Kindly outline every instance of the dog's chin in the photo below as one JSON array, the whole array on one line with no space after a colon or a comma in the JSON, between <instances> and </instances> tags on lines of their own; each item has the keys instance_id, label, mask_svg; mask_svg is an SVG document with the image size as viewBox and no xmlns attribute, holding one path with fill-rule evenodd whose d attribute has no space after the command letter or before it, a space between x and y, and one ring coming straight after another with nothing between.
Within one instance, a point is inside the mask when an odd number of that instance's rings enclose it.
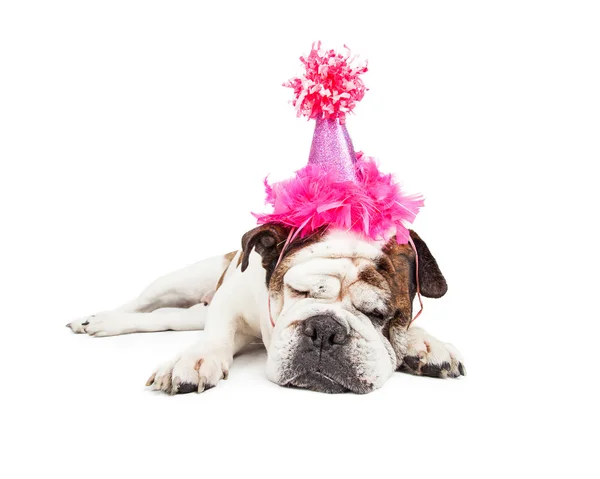
<instances>
[{"instance_id":1,"label":"dog's chin","mask_svg":"<svg viewBox=\"0 0 600 479\"><path fill-rule=\"evenodd\" d=\"M345 387L319 372L307 372L298 376L289 382L287 386L293 386L319 392L333 394L350 392L351 390Z\"/></svg>"}]
</instances>

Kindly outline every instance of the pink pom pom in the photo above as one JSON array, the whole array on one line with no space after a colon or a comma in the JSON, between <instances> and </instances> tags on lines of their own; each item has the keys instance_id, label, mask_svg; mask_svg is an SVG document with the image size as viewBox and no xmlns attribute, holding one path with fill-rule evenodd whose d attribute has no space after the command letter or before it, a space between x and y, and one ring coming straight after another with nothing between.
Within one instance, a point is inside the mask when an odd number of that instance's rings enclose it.
<instances>
[{"instance_id":1,"label":"pink pom pom","mask_svg":"<svg viewBox=\"0 0 600 479\"><path fill-rule=\"evenodd\" d=\"M312 49L307 58L301 57L300 59L305 66L307 72L302 76L291 79L283 85L294 89L294 98L292 102L296 109L298 116L304 115L310 119L320 118L331 119L338 119L344 125L346 114L352 111L358 101L363 98L366 88L359 75L368 71L367 63L354 65L356 57L350 58L350 51L347 46L345 55L337 53L333 50L326 51L321 49L321 42L312 45Z\"/></svg>"},{"instance_id":2,"label":"pink pom pom","mask_svg":"<svg viewBox=\"0 0 600 479\"><path fill-rule=\"evenodd\" d=\"M273 205L274 211L270 214L254 214L260 224L275 222L301 229L300 236L305 237L325 225L359 233L374 240L387 239L394 233L399 244L407 244L409 235L406 225L412 223L424 201L420 195L407 196L403 194L391 174L384 174L379 171L374 160L357 153L357 170L358 182L339 180L335 172L324 168L320 165L310 164L297 172L294 178L270 185L265 181L267 193L266 203Z\"/></svg>"}]
</instances>

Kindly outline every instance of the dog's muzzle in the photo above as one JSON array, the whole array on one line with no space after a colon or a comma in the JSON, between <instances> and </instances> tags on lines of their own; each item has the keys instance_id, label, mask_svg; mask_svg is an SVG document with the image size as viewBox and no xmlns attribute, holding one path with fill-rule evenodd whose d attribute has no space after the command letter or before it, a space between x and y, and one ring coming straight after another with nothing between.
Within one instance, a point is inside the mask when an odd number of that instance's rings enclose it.
<instances>
[{"instance_id":1,"label":"dog's muzzle","mask_svg":"<svg viewBox=\"0 0 600 479\"><path fill-rule=\"evenodd\" d=\"M295 386L326 393L341 393L350 391L359 392L369 392L373 386L358 380L353 362L349 358L349 345L351 338L350 333L345 326L329 315L318 315L306 319L300 327L301 334L300 343L293 360L293 369L299 373L288 384Z\"/></svg>"}]
</instances>

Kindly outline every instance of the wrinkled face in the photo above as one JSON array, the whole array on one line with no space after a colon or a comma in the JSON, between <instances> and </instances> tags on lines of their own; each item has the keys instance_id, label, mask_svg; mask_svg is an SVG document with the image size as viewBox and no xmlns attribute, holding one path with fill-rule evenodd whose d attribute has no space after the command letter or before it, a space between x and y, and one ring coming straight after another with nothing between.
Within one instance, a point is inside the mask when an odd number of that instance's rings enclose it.
<instances>
[{"instance_id":1,"label":"wrinkled face","mask_svg":"<svg viewBox=\"0 0 600 479\"><path fill-rule=\"evenodd\" d=\"M414 295L414 256L410 247L394 245L393 257L384 245L365 241L347 233L336 232L314 242L301 246L287 255L270 279L271 311L275 326L268 348L267 374L271 380L281 385L301 387L329 393L345 392L366 393L378 388L390 377L401 360L403 334L412 313L412 299ZM394 328L393 347L390 341L390 328Z\"/></svg>"}]
</instances>

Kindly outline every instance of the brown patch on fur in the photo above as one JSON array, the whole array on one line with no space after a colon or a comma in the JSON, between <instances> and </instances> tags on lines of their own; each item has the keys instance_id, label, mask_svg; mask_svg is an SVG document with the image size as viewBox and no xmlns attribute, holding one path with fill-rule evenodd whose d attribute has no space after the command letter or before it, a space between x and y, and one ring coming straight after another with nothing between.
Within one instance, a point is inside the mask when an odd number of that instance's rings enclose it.
<instances>
[{"instance_id":1,"label":"brown patch on fur","mask_svg":"<svg viewBox=\"0 0 600 479\"><path fill-rule=\"evenodd\" d=\"M384 334L394 346L399 338L402 338L410 324L413 312L412 307L413 300L416 294L416 267L415 252L409 244L399 245L393 237L382 250L384 255L378 263L378 271L387 278L391 287L393 287L392 296L397 309L393 319L384 330ZM426 297L438 298L444 295L447 289L447 284L433 256L425 243L412 229L410 234L419 255L419 279L421 294ZM396 350L396 354L400 357L404 353L393 346Z\"/></svg>"},{"instance_id":2,"label":"brown patch on fur","mask_svg":"<svg viewBox=\"0 0 600 479\"><path fill-rule=\"evenodd\" d=\"M358 280L365 282L371 285L380 289L386 289L386 281L382 274L380 274L374 266L369 266L360 272L358 276Z\"/></svg>"},{"instance_id":3,"label":"brown patch on fur","mask_svg":"<svg viewBox=\"0 0 600 479\"><path fill-rule=\"evenodd\" d=\"M223 282L226 274L230 265L238 251L232 251L234 252L227 253L224 257L226 264L223 272L217 283L215 290L215 291L219 289ZM241 256L240 254L240 258L238 261L238 266L241 259L242 254Z\"/></svg>"},{"instance_id":4,"label":"brown patch on fur","mask_svg":"<svg viewBox=\"0 0 600 479\"><path fill-rule=\"evenodd\" d=\"M224 257L227 263L227 267L229 265L234 258L238 251L236 250L237 251L233 251L224 255Z\"/></svg>"},{"instance_id":5,"label":"brown patch on fur","mask_svg":"<svg viewBox=\"0 0 600 479\"><path fill-rule=\"evenodd\" d=\"M294 255L301 250L321 241L325 233L326 229L322 228L322 229L305 238L294 241L287 249L280 263L270 276L270 280L268 284L270 290L276 297L282 293L284 284L283 278L289 269L291 267Z\"/></svg>"},{"instance_id":6,"label":"brown patch on fur","mask_svg":"<svg viewBox=\"0 0 600 479\"><path fill-rule=\"evenodd\" d=\"M291 266L292 260L290 256L285 257L273 272L270 279L269 285L269 290L272 294L276 296L280 296L283 292L284 284L283 278Z\"/></svg>"},{"instance_id":7,"label":"brown patch on fur","mask_svg":"<svg viewBox=\"0 0 600 479\"><path fill-rule=\"evenodd\" d=\"M218 281L216 286L215 290L218 290L221 286L223 282L228 268L226 268L223 272Z\"/></svg>"},{"instance_id":8,"label":"brown patch on fur","mask_svg":"<svg viewBox=\"0 0 600 479\"><path fill-rule=\"evenodd\" d=\"M379 261L377 265L378 273L384 277L388 283L390 288L393 306L395 313L388 330L398 327L404 329L407 327L412 317L412 303L416 290L414 267L414 253L412 249L409 245L401 245L397 244L396 239L392 238L381 251L385 254Z\"/></svg>"},{"instance_id":9,"label":"brown patch on fur","mask_svg":"<svg viewBox=\"0 0 600 479\"><path fill-rule=\"evenodd\" d=\"M200 371L199 370L204 361L202 358L198 360L194 366L194 368L196 371Z\"/></svg>"}]
</instances>

